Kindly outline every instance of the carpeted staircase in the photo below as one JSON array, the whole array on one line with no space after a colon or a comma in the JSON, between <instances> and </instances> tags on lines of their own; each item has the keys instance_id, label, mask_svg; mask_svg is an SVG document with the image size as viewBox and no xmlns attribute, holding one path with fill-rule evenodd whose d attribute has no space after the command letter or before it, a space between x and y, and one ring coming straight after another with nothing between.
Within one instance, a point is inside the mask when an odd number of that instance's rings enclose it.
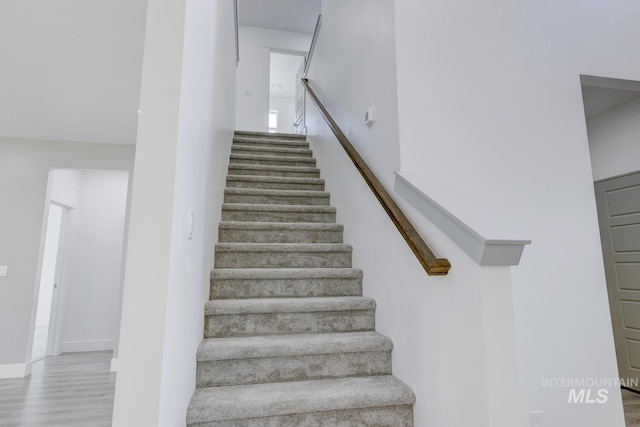
<instances>
[{"instance_id":1,"label":"carpeted staircase","mask_svg":"<svg viewBox=\"0 0 640 427\"><path fill-rule=\"evenodd\" d=\"M331 207L311 151L303 136L236 132L233 143L211 284L211 299L205 307L205 338L198 349L197 386L188 410L187 421L188 426L235 427L295 426L413 426L413 393L409 387L391 375L391 340L375 332L375 301L362 297L362 271L351 268L351 246L342 243L343 227L335 223L336 209Z\"/></svg>"}]
</instances>

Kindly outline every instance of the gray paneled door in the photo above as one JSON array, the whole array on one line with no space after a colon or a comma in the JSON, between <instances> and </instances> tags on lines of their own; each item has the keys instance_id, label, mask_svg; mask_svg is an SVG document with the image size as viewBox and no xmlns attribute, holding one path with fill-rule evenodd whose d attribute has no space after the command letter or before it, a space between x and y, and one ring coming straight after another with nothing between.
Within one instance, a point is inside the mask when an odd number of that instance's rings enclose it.
<instances>
[{"instance_id":1,"label":"gray paneled door","mask_svg":"<svg viewBox=\"0 0 640 427\"><path fill-rule=\"evenodd\" d=\"M626 379L640 379L640 172L602 181L595 184L595 188L607 284L617 357L620 378Z\"/></svg>"}]
</instances>

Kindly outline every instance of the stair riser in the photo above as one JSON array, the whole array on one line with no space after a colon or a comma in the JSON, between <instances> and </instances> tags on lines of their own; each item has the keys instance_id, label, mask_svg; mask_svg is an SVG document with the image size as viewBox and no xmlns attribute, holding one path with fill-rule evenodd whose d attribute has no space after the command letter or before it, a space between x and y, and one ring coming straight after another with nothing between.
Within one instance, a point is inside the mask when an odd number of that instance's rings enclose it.
<instances>
[{"instance_id":1,"label":"stair riser","mask_svg":"<svg viewBox=\"0 0 640 427\"><path fill-rule=\"evenodd\" d=\"M292 313L256 313L225 315L211 315L205 317L205 338L211 338L245 336L276 335L284 334L305 333L358 332L375 330L374 310L348 310L346 311L312 312Z\"/></svg>"},{"instance_id":2,"label":"stair riser","mask_svg":"<svg viewBox=\"0 0 640 427\"><path fill-rule=\"evenodd\" d=\"M210 288L210 299L219 299L256 298L290 297L313 297L336 296L362 296L362 281L357 279L243 279L226 279L224 280L212 280Z\"/></svg>"},{"instance_id":3,"label":"stair riser","mask_svg":"<svg viewBox=\"0 0 640 427\"><path fill-rule=\"evenodd\" d=\"M216 251L214 264L216 268L347 268L351 267L351 253L342 251L318 252L295 252L291 251L281 252L255 252L254 251Z\"/></svg>"},{"instance_id":4,"label":"stair riser","mask_svg":"<svg viewBox=\"0 0 640 427\"><path fill-rule=\"evenodd\" d=\"M220 243L342 243L343 235L343 231L292 230L266 230L244 229L224 229L220 228L218 238Z\"/></svg>"},{"instance_id":5,"label":"stair riser","mask_svg":"<svg viewBox=\"0 0 640 427\"><path fill-rule=\"evenodd\" d=\"M238 147L237 145L233 145L231 151L232 154L257 155L273 156L292 157L306 157L311 158L312 154L311 150L305 149L300 149L289 147Z\"/></svg>"},{"instance_id":6,"label":"stair riser","mask_svg":"<svg viewBox=\"0 0 640 427\"><path fill-rule=\"evenodd\" d=\"M335 223L336 217L335 212L293 212L271 211L256 211L223 209L222 216L222 221L275 222L290 222L299 223L303 222L316 223Z\"/></svg>"},{"instance_id":7,"label":"stair riser","mask_svg":"<svg viewBox=\"0 0 640 427\"><path fill-rule=\"evenodd\" d=\"M238 175L261 176L293 177L308 178L319 178L320 174L319 170L280 170L269 170L251 169L234 167L234 164L230 164L228 171L230 175Z\"/></svg>"},{"instance_id":8,"label":"stair riser","mask_svg":"<svg viewBox=\"0 0 640 427\"><path fill-rule=\"evenodd\" d=\"M316 197L300 196L278 195L257 195L235 194L225 194L224 199L224 203L260 204L293 205L329 206L329 197Z\"/></svg>"},{"instance_id":9,"label":"stair riser","mask_svg":"<svg viewBox=\"0 0 640 427\"><path fill-rule=\"evenodd\" d=\"M315 159L311 158L307 160L303 160L298 157L294 158L274 157L270 156L263 158L245 158L236 156L232 154L230 161L230 165L238 164L251 165L283 166L296 167L315 167L316 163Z\"/></svg>"},{"instance_id":10,"label":"stair riser","mask_svg":"<svg viewBox=\"0 0 640 427\"><path fill-rule=\"evenodd\" d=\"M413 412L412 405L400 405L396 406L373 407L354 409L305 413L268 417L254 418L192 424L188 426L199 427L292 427L301 426L324 427L347 427L351 426L366 427L413 427Z\"/></svg>"},{"instance_id":11,"label":"stair riser","mask_svg":"<svg viewBox=\"0 0 640 427\"><path fill-rule=\"evenodd\" d=\"M324 183L294 183L278 182L256 181L227 181L226 187L231 188L238 188L261 189L286 190L320 191L324 191Z\"/></svg>"},{"instance_id":12,"label":"stair riser","mask_svg":"<svg viewBox=\"0 0 640 427\"><path fill-rule=\"evenodd\" d=\"M197 372L197 387L213 387L235 385L308 380L339 378L370 375L382 375L391 373L391 353L383 351L375 352L367 352L324 354L261 358L208 361L198 363Z\"/></svg>"}]
</instances>

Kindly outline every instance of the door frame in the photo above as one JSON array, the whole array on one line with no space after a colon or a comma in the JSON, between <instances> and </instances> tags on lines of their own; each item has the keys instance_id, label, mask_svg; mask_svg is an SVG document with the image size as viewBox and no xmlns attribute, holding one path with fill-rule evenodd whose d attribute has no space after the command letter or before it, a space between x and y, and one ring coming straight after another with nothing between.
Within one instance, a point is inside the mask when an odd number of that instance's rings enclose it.
<instances>
[{"instance_id":1,"label":"door frame","mask_svg":"<svg viewBox=\"0 0 640 427\"><path fill-rule=\"evenodd\" d=\"M266 84L264 84L264 92L262 95L263 103L262 101L263 120L266 125L264 132L268 131L268 115L270 108L271 80L271 54L274 53L297 56L302 56L305 63L307 62L309 52L297 50L271 47L264 47L265 60L264 58L265 66Z\"/></svg>"},{"instance_id":2,"label":"door frame","mask_svg":"<svg viewBox=\"0 0 640 427\"><path fill-rule=\"evenodd\" d=\"M605 275L605 282L609 309L611 321L612 332L616 357L616 363L618 370L618 376L622 378L620 362L623 353L627 353L627 345L621 332L619 326L624 323L621 312L616 309L616 305L620 303L620 299L612 299L611 288L618 285L616 281L617 273L607 261L611 255L607 251L610 245L606 240L611 228L604 221L606 198L606 190L600 190L601 185L611 181L622 179L628 177L640 177L640 170L635 171L601 179L594 182L594 193L596 202L598 225L601 242L602 259ZM629 386L635 384L631 378L625 378L626 383L623 384L623 388L637 392L639 391ZM634 379L640 378L640 373ZM627 370L626 366L622 368Z\"/></svg>"},{"instance_id":3,"label":"door frame","mask_svg":"<svg viewBox=\"0 0 640 427\"><path fill-rule=\"evenodd\" d=\"M63 316L60 315L65 311L60 309L66 304L65 295L65 268L66 264L70 225L70 219L74 208L70 207L58 202L50 201L50 204L58 206L62 208L62 215L60 229L60 233L54 278L54 283L58 286L54 290L51 305L51 313L50 317L47 344L46 356L56 356L62 354L62 336Z\"/></svg>"}]
</instances>

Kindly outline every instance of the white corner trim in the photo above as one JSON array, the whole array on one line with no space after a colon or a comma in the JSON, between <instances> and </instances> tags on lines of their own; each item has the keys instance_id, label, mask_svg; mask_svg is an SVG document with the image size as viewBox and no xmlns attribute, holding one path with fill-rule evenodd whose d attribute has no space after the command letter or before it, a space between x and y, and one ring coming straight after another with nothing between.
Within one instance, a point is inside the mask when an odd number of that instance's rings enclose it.
<instances>
[{"instance_id":1,"label":"white corner trim","mask_svg":"<svg viewBox=\"0 0 640 427\"><path fill-rule=\"evenodd\" d=\"M0 379L21 378L31 375L31 362L26 363L12 364L8 364L0 365Z\"/></svg>"},{"instance_id":2,"label":"white corner trim","mask_svg":"<svg viewBox=\"0 0 640 427\"><path fill-rule=\"evenodd\" d=\"M62 349L62 353L86 352L103 351L114 350L115 343L113 339L105 339L101 340L93 340L73 341L69 341L63 342Z\"/></svg>"},{"instance_id":3,"label":"white corner trim","mask_svg":"<svg viewBox=\"0 0 640 427\"><path fill-rule=\"evenodd\" d=\"M395 191L420 212L443 232L477 263L481 265L507 266L512 265L518 265L525 245L530 244L531 240L524 240L486 239L432 199L414 185L399 172L395 172L396 177L394 187Z\"/></svg>"},{"instance_id":4,"label":"white corner trim","mask_svg":"<svg viewBox=\"0 0 640 427\"><path fill-rule=\"evenodd\" d=\"M118 358L113 358L111 359L110 368L110 372L117 372L118 368Z\"/></svg>"}]
</instances>

